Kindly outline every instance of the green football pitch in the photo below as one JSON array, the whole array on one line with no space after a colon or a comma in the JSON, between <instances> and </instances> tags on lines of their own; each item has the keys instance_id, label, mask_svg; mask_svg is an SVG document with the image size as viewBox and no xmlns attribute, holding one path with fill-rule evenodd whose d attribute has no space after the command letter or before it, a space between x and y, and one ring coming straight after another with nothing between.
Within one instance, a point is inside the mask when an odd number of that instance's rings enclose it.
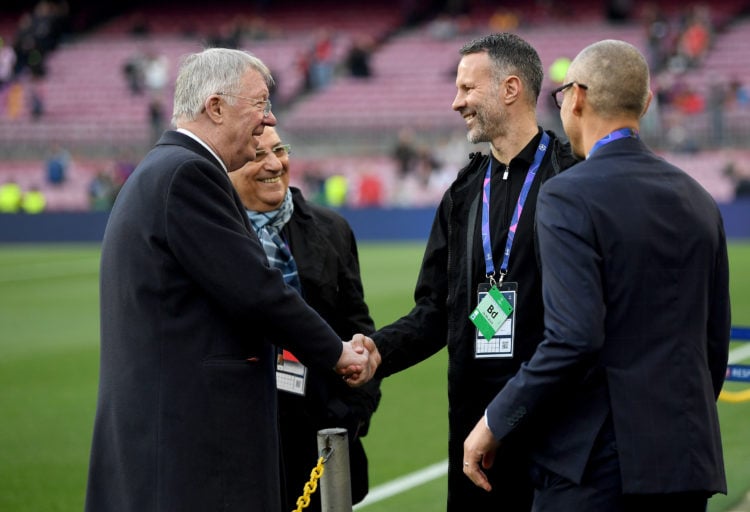
<instances>
[{"instance_id":1,"label":"green football pitch","mask_svg":"<svg viewBox=\"0 0 750 512\"><path fill-rule=\"evenodd\" d=\"M0 512L65 512L82 510L98 376L98 272L99 246L95 245L0 245L0 455ZM370 477L372 489L446 459L447 431L446 354L444 350L428 360L383 382L383 398L365 442L370 464ZM360 243L360 256L366 297L378 327L404 315L412 306L412 293L424 247L423 243ZM719 403L730 493L711 500L710 511L729 510L750 489L750 439L749 434L750 402ZM446 480L444 474L383 500L360 508L367 512L444 511ZM730 245L733 318L734 325L750 325L750 243ZM740 391L750 386L741 383L727 383L727 389Z\"/></svg>"}]
</instances>

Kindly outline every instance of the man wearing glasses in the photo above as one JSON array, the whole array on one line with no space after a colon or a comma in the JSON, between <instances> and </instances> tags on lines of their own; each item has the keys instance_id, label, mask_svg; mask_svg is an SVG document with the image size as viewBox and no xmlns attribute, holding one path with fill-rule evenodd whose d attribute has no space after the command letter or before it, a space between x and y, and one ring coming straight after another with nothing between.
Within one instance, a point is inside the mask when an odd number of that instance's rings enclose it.
<instances>
[{"instance_id":1,"label":"man wearing glasses","mask_svg":"<svg viewBox=\"0 0 750 512\"><path fill-rule=\"evenodd\" d=\"M650 102L649 69L644 56L630 43L606 39L583 49L568 68L566 83L554 93L572 149L585 160L544 185L539 193L537 223L542 266L546 337L527 364L523 366L487 408L486 418L479 422L465 443L466 475L481 488L489 486L483 470L491 464L498 445L513 444L513 435L542 423L534 442L535 512L636 512L656 510L703 512L712 493L727 493L717 403L725 375L729 348L730 312L727 247L721 214L712 197L692 177L653 154L640 138L639 123Z\"/></svg>"},{"instance_id":2,"label":"man wearing glasses","mask_svg":"<svg viewBox=\"0 0 750 512\"><path fill-rule=\"evenodd\" d=\"M366 352L341 339L270 266L227 174L255 159L259 136L276 122L267 96L272 76L261 61L245 52L218 48L191 55L184 61L175 85L173 121L178 130L166 132L125 183L112 209L102 245L100 288L101 326L100 382L85 510L96 512L281 510L275 374L277 345L291 351L306 365L331 371L334 367L354 384L371 373Z\"/></svg>"},{"instance_id":3,"label":"man wearing glasses","mask_svg":"<svg viewBox=\"0 0 750 512\"><path fill-rule=\"evenodd\" d=\"M267 127L260 137L255 159L229 175L242 201L252 226L262 243L270 264L281 271L287 284L297 290L307 303L321 315L342 339L349 339L357 333L370 334L375 328L365 301L361 280L356 240L347 221L333 210L307 202L299 189L290 186L290 144L284 144L275 128ZM293 352L279 350L277 356L277 385L279 392L279 417L282 453L282 485L285 502L283 510L293 510L314 465L318 458L317 433L321 429L339 427L348 431L352 500L356 505L368 492L368 462L361 439L367 432L371 417L380 399L379 380L373 380L358 388L351 388L332 372L308 367L299 362ZM321 511L320 493L314 493L306 511Z\"/></svg>"}]
</instances>

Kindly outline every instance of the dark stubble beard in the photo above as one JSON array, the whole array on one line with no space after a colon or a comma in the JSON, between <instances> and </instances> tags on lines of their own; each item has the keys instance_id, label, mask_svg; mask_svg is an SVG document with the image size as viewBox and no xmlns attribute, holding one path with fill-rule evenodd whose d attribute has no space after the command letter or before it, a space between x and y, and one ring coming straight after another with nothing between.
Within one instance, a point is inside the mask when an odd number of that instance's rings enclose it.
<instances>
[{"instance_id":1,"label":"dark stubble beard","mask_svg":"<svg viewBox=\"0 0 750 512\"><path fill-rule=\"evenodd\" d=\"M483 105L474 109L475 118L474 123L474 127L467 132L467 139L470 143L474 144L486 142L490 142L495 138L502 134L507 123L505 111L493 105L491 106Z\"/></svg>"}]
</instances>

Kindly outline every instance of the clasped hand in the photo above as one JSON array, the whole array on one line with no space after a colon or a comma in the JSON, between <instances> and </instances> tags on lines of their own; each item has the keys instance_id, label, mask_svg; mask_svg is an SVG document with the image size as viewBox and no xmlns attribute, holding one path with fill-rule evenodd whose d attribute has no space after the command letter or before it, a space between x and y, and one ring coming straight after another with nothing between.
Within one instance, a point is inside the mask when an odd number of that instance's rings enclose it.
<instances>
[{"instance_id":1,"label":"clasped hand","mask_svg":"<svg viewBox=\"0 0 750 512\"><path fill-rule=\"evenodd\" d=\"M344 380L351 386L355 387L366 383L372 378L381 360L377 347L372 339L362 334L357 334L348 342L342 342L343 348L341 355L335 369L336 372L343 376Z\"/></svg>"}]
</instances>

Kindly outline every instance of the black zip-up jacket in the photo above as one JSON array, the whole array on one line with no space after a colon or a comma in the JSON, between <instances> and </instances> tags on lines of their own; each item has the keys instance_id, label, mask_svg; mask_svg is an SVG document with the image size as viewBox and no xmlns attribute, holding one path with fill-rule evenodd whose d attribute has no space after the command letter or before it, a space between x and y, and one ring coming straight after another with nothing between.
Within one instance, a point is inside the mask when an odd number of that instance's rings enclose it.
<instances>
[{"instance_id":1,"label":"black zip-up jacket","mask_svg":"<svg viewBox=\"0 0 750 512\"><path fill-rule=\"evenodd\" d=\"M335 211L306 201L298 189L291 187L295 213L281 231L288 243L296 262L305 300L333 329L344 340L350 340L355 333L371 334L375 327L365 300L361 281L357 243L348 222ZM359 388L350 388L336 373L309 367L305 397L279 391L279 409L284 472L288 479L285 483L286 510L292 509L318 457L317 434L319 429L336 427L347 428L348 434L353 504L363 499L368 490L368 470L366 454L360 438L366 435L371 417L378 405L381 396L379 379L374 379ZM308 511L320 510L320 498L313 496Z\"/></svg>"},{"instance_id":2,"label":"black zip-up jacket","mask_svg":"<svg viewBox=\"0 0 750 512\"><path fill-rule=\"evenodd\" d=\"M480 282L486 282L481 236L482 188L486 170L492 157L478 153L471 154L469 164L462 170L444 195L435 216L414 294L415 306L409 314L372 334L383 359L377 375L383 377L405 369L431 356L447 345L449 356L448 380L449 404L449 510L468 510L474 494L488 494L472 484L462 473L463 442L492 399L515 373L522 362L528 360L543 337L543 310L540 273L534 230L535 203L540 184L576 162L568 143L564 144L550 131L549 147L529 191L515 236L505 282L518 282L513 357L506 359L475 359L474 354L476 330L468 317L477 304L477 288ZM500 269L509 226L525 178L541 138L540 132L507 167L492 158L490 227L495 269ZM494 493L502 492L493 481Z\"/></svg>"}]
</instances>

